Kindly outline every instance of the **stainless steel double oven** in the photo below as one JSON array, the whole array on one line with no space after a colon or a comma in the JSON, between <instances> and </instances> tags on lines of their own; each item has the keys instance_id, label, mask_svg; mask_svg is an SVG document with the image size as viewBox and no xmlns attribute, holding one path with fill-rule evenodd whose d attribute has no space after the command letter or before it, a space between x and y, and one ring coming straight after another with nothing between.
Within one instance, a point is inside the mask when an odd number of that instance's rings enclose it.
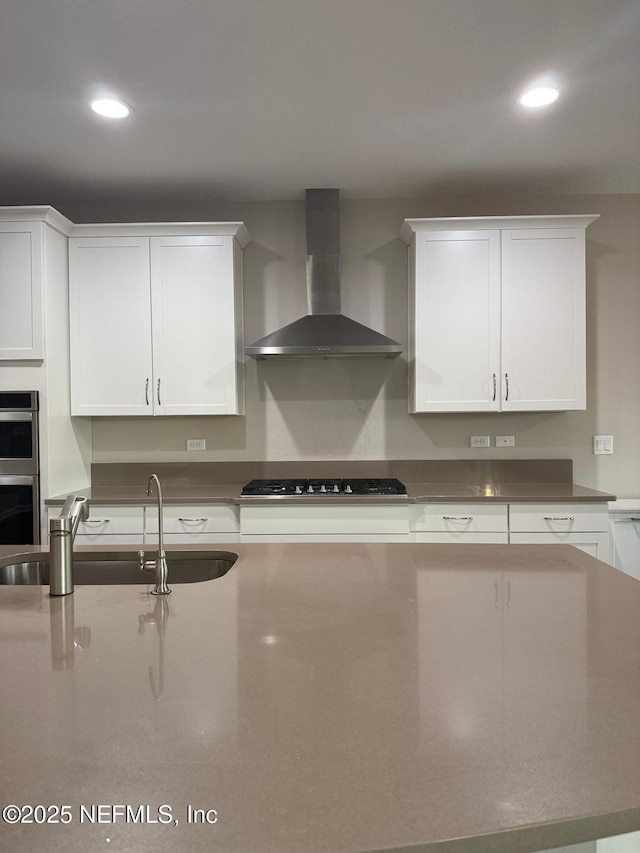
<instances>
[{"instance_id":1,"label":"stainless steel double oven","mask_svg":"<svg viewBox=\"0 0 640 853\"><path fill-rule=\"evenodd\" d=\"M0 544L40 544L40 525L38 405L38 391L17 392L0 392Z\"/></svg>"}]
</instances>

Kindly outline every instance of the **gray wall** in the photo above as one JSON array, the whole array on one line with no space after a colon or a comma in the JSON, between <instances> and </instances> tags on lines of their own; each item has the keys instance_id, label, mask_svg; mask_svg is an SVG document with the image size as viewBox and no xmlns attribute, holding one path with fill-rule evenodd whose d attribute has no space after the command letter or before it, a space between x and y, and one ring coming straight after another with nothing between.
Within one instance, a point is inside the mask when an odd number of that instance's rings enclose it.
<instances>
[{"instance_id":1,"label":"gray wall","mask_svg":"<svg viewBox=\"0 0 640 853\"><path fill-rule=\"evenodd\" d=\"M627 497L640 496L640 196L493 196L487 192L470 198L342 200L343 312L407 344L407 254L397 236L404 217L585 213L599 213L602 217L587 230L588 309L588 410L572 413L413 415L407 413L407 364L403 357L394 361L344 360L247 363L247 417L93 419L93 462L138 461L365 458L464 458L484 455L469 449L469 434L515 434L516 447L484 451L486 458L573 458L576 482ZM299 202L284 202L217 205L195 198L186 201L58 206L73 221L245 220L254 240L245 253L245 338L247 343L306 313L303 194ZM591 436L596 433L615 435L615 455L594 457L591 451ZM205 437L208 450L201 454L186 453L185 440Z\"/></svg>"}]
</instances>

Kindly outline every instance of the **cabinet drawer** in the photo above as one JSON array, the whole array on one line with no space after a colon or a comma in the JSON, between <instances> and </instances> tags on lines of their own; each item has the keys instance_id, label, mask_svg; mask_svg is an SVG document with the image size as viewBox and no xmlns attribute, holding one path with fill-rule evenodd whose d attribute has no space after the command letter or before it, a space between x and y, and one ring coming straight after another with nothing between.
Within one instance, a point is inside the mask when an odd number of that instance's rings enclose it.
<instances>
[{"instance_id":1,"label":"cabinet drawer","mask_svg":"<svg viewBox=\"0 0 640 853\"><path fill-rule=\"evenodd\" d=\"M163 515L163 530L167 534L235 533L239 533L239 514L237 506L218 504L194 505L165 505ZM156 506L146 506L145 523L145 534L158 534L158 516Z\"/></svg>"},{"instance_id":2,"label":"cabinet drawer","mask_svg":"<svg viewBox=\"0 0 640 853\"><path fill-rule=\"evenodd\" d=\"M413 505L411 509L411 530L416 531L454 533L483 533L508 532L508 519L507 506L502 504L492 504L470 503L461 504L453 503L426 503Z\"/></svg>"},{"instance_id":3,"label":"cabinet drawer","mask_svg":"<svg viewBox=\"0 0 640 853\"><path fill-rule=\"evenodd\" d=\"M129 550L136 551L143 547L143 534L104 534L96 533L94 534L79 534L75 537L74 544L76 550L82 546L92 546L119 545Z\"/></svg>"},{"instance_id":4,"label":"cabinet drawer","mask_svg":"<svg viewBox=\"0 0 640 853\"><path fill-rule=\"evenodd\" d=\"M89 511L89 519L80 522L77 531L78 535L89 535L94 536L103 534L116 535L138 534L142 536L144 528L143 518L144 506L111 506L90 504ZM48 511L49 518L55 517L60 514L61 508L50 507Z\"/></svg>"},{"instance_id":5,"label":"cabinet drawer","mask_svg":"<svg viewBox=\"0 0 640 853\"><path fill-rule=\"evenodd\" d=\"M509 537L507 532L479 533L474 532L470 533L461 531L459 532L415 532L413 539L416 543L436 543L440 544L445 543L470 544L508 544Z\"/></svg>"},{"instance_id":6,"label":"cabinet drawer","mask_svg":"<svg viewBox=\"0 0 640 853\"><path fill-rule=\"evenodd\" d=\"M305 506L280 504L276 506L241 506L241 531L243 535L248 534L301 534L310 536L316 534L409 534L409 528L407 506L371 505L347 505L343 504L326 506L316 504Z\"/></svg>"},{"instance_id":7,"label":"cabinet drawer","mask_svg":"<svg viewBox=\"0 0 640 853\"><path fill-rule=\"evenodd\" d=\"M608 509L606 503L584 504L554 503L536 504L511 504L509 512L509 526L511 531L528 532L574 533L591 531L604 532L608 531Z\"/></svg>"},{"instance_id":8,"label":"cabinet drawer","mask_svg":"<svg viewBox=\"0 0 640 853\"><path fill-rule=\"evenodd\" d=\"M163 541L165 545L175 545L182 546L190 544L205 545L234 543L240 541L240 533L238 531L234 532L179 533L174 533L164 534ZM146 532L145 537L145 545L148 550L151 547L157 547L157 533Z\"/></svg>"}]
</instances>

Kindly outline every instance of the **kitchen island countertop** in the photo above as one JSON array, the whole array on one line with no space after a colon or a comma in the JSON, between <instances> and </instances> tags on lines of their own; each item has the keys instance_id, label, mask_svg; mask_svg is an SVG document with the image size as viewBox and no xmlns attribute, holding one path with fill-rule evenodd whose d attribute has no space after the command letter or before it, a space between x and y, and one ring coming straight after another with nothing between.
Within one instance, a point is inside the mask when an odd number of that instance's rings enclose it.
<instances>
[{"instance_id":1,"label":"kitchen island countertop","mask_svg":"<svg viewBox=\"0 0 640 853\"><path fill-rule=\"evenodd\" d=\"M524 853L640 829L640 583L570 546L507 546L386 544L258 545L231 544L222 548L240 556L225 576L202 584L174 584L170 597L150 596L150 586L77 586L74 595L53 599L42 586L0 586L0 669L3 691L0 715L3 804L68 806L69 823L49 811L50 823L0 824L0 847L14 853L136 850L244 853L358 853L374 851L461 853ZM44 548L1 546L0 566L17 560L16 556Z\"/></svg>"}]
</instances>

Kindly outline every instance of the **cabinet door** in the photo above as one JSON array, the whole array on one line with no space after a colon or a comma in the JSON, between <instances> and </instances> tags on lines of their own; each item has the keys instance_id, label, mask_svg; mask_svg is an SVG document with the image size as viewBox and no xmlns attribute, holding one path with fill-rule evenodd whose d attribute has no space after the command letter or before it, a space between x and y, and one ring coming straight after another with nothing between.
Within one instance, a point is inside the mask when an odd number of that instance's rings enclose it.
<instances>
[{"instance_id":1,"label":"cabinet door","mask_svg":"<svg viewBox=\"0 0 640 853\"><path fill-rule=\"evenodd\" d=\"M42 223L16 222L2 222L0 226L0 359L43 359L43 313L42 309L43 287Z\"/></svg>"},{"instance_id":2,"label":"cabinet door","mask_svg":"<svg viewBox=\"0 0 640 853\"><path fill-rule=\"evenodd\" d=\"M509 544L564 544L573 546L603 561L607 561L609 556L609 533L602 532L563 533L559 532L549 533L509 533Z\"/></svg>"},{"instance_id":3,"label":"cabinet door","mask_svg":"<svg viewBox=\"0 0 640 853\"><path fill-rule=\"evenodd\" d=\"M152 415L152 382L151 317L148 238L126 237L87 237L70 239L71 415Z\"/></svg>"},{"instance_id":4,"label":"cabinet door","mask_svg":"<svg viewBox=\"0 0 640 853\"><path fill-rule=\"evenodd\" d=\"M232 237L203 236L199 237L151 237L151 266L153 321L154 400L155 413L166 415L191 415L238 414L236 342L237 317L234 296L233 242Z\"/></svg>"},{"instance_id":5,"label":"cabinet door","mask_svg":"<svg viewBox=\"0 0 640 853\"><path fill-rule=\"evenodd\" d=\"M415 238L415 265L414 298L410 300L413 314L411 322L413 374L411 412L496 411L500 405L497 383L500 371L499 352L500 280L500 235L498 230L419 232Z\"/></svg>"},{"instance_id":6,"label":"cabinet door","mask_svg":"<svg viewBox=\"0 0 640 853\"><path fill-rule=\"evenodd\" d=\"M613 565L624 572L640 580L640 511L611 513L611 526L613 545Z\"/></svg>"},{"instance_id":7,"label":"cabinet door","mask_svg":"<svg viewBox=\"0 0 640 853\"><path fill-rule=\"evenodd\" d=\"M519 411L585 409L586 404L585 285L585 231L580 228L541 229L504 230L502 235L502 410Z\"/></svg>"}]
</instances>

